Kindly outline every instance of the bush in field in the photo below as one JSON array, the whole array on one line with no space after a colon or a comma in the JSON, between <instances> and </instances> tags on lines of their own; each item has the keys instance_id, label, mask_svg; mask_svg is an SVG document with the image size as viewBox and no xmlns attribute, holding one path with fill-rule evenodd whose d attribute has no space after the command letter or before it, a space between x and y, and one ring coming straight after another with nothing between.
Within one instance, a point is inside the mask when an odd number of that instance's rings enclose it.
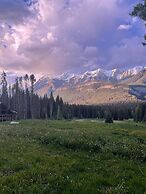
<instances>
[{"instance_id":1,"label":"bush in field","mask_svg":"<svg viewBox=\"0 0 146 194\"><path fill-rule=\"evenodd\" d=\"M113 123L113 118L111 113L108 109L105 113L105 123Z\"/></svg>"}]
</instances>

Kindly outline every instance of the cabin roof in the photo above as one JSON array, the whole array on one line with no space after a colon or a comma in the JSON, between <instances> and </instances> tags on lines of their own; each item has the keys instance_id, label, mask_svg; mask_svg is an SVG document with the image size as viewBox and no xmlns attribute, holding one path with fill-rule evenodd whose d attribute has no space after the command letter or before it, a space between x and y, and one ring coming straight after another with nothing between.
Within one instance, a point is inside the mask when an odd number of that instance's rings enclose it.
<instances>
[{"instance_id":1,"label":"cabin roof","mask_svg":"<svg viewBox=\"0 0 146 194\"><path fill-rule=\"evenodd\" d=\"M14 110L12 110L7 107L4 103L0 102L0 115L15 115L18 113Z\"/></svg>"}]
</instances>

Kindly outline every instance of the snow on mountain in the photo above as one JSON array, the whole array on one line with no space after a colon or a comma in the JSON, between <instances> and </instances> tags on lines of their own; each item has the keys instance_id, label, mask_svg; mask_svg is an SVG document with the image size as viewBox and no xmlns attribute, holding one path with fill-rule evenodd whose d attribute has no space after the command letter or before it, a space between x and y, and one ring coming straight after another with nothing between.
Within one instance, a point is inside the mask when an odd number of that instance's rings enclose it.
<instances>
[{"instance_id":1,"label":"snow on mountain","mask_svg":"<svg viewBox=\"0 0 146 194\"><path fill-rule=\"evenodd\" d=\"M36 91L39 90L44 87L52 88L52 90L56 90L55 89L60 87L63 86L66 81L66 80L62 78L61 80L61 77L57 77L51 78L47 75L45 76L44 76L38 80L35 84L35 88L34 88Z\"/></svg>"},{"instance_id":2,"label":"snow on mountain","mask_svg":"<svg viewBox=\"0 0 146 194\"><path fill-rule=\"evenodd\" d=\"M57 79L68 81L78 75L68 73L67 71L66 73L64 73L57 77L55 77L56 79L59 78Z\"/></svg>"},{"instance_id":3,"label":"snow on mountain","mask_svg":"<svg viewBox=\"0 0 146 194\"><path fill-rule=\"evenodd\" d=\"M146 68L142 66L136 66L136 67L129 69L125 71L120 75L120 79L126 79L138 74L140 72Z\"/></svg>"},{"instance_id":4,"label":"snow on mountain","mask_svg":"<svg viewBox=\"0 0 146 194\"><path fill-rule=\"evenodd\" d=\"M128 79L133 76L137 75L137 74L145 69L146 69L146 67L140 66L136 66L134 67L124 71L122 71L118 69L106 70L98 68L98 69L91 71L87 71L81 74L72 74L68 72L62 74L57 76L45 75L38 80L35 85L35 89L38 90L42 88L42 87L46 87L46 86L54 88L54 90L57 88L68 85L71 86L77 85L78 84L82 84L91 81L104 81L106 82L111 81L113 84L113 82L117 82L121 80L125 80ZM17 76L15 73L11 72L7 72L7 78L8 84L13 84L15 81Z\"/></svg>"},{"instance_id":5,"label":"snow on mountain","mask_svg":"<svg viewBox=\"0 0 146 194\"><path fill-rule=\"evenodd\" d=\"M100 80L101 82L101 80L106 81L108 78L102 69L98 69L93 71L88 71L81 75L80 77L82 82L91 81L96 81Z\"/></svg>"},{"instance_id":6,"label":"snow on mountain","mask_svg":"<svg viewBox=\"0 0 146 194\"><path fill-rule=\"evenodd\" d=\"M125 80L132 77L133 76L137 75L137 74L145 69L145 67L140 66L136 66L136 67L123 71L122 71L118 69L107 70L99 69L101 68L91 71L87 71L81 74L76 74L64 73L61 75L52 77L48 75L44 76L36 82L35 87L36 92L44 87L46 87L54 91L59 88L66 87L74 87L80 84L85 84L89 82L103 82L117 83L123 80Z\"/></svg>"},{"instance_id":7,"label":"snow on mountain","mask_svg":"<svg viewBox=\"0 0 146 194\"><path fill-rule=\"evenodd\" d=\"M81 78L86 80L86 81L90 80L103 81L116 81L120 79L120 77L121 71L118 69L108 70L98 69L93 71L89 71L85 72L82 76L81 74Z\"/></svg>"}]
</instances>

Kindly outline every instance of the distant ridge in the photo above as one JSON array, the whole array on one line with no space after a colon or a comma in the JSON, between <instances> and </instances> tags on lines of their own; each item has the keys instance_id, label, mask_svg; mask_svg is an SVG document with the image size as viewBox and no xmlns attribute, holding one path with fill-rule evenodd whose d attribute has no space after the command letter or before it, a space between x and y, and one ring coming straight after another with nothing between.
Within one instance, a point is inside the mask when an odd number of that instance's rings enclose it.
<instances>
[{"instance_id":1,"label":"distant ridge","mask_svg":"<svg viewBox=\"0 0 146 194\"><path fill-rule=\"evenodd\" d=\"M93 71L87 71L81 74L75 74L65 73L58 76L52 77L45 75L35 83L35 92L42 96L45 94L50 94L50 90L53 91L55 96L59 95L63 97L64 101L69 103L84 104L93 104L110 103L127 101L136 101L136 98L129 93L129 85L133 83L142 84L146 84L146 68L141 66L135 66L135 67L128 69L124 71L117 69L109 70L97 69Z\"/></svg>"}]
</instances>

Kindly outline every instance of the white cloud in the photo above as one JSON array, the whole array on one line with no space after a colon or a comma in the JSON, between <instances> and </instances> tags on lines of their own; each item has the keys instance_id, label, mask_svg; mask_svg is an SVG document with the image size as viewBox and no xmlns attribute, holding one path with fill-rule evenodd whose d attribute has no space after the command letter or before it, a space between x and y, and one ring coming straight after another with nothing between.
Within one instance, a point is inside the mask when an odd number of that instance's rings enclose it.
<instances>
[{"instance_id":1,"label":"white cloud","mask_svg":"<svg viewBox=\"0 0 146 194\"><path fill-rule=\"evenodd\" d=\"M5 17L8 23L1 22L1 32L0 37L1 41L0 54L1 52L0 59L2 62L2 67L6 69L24 71L33 71L36 73L60 73L64 71L80 71L87 68L94 68L103 64L101 63L113 59L113 55L109 58L109 53L115 44L115 40L119 41L116 28L120 30L126 30L130 28L130 25L120 25L121 19L125 14L125 21L128 16L127 7L123 6L123 1L115 0L89 0L39 0L35 7L27 7L23 3L20 7L21 12L16 10L14 15L11 20L10 15L6 12L3 17L0 12L0 18ZM6 5L6 10L11 10L12 7L8 9ZM12 9L17 8L16 4ZM7 25L10 21L11 26ZM120 49L117 45L116 50ZM16 15L21 18L17 19ZM1 7L1 1L0 3L0 9Z\"/></svg>"},{"instance_id":2,"label":"white cloud","mask_svg":"<svg viewBox=\"0 0 146 194\"><path fill-rule=\"evenodd\" d=\"M119 24L118 30L128 30L132 28L132 25L128 24L121 24L120 26Z\"/></svg>"}]
</instances>

